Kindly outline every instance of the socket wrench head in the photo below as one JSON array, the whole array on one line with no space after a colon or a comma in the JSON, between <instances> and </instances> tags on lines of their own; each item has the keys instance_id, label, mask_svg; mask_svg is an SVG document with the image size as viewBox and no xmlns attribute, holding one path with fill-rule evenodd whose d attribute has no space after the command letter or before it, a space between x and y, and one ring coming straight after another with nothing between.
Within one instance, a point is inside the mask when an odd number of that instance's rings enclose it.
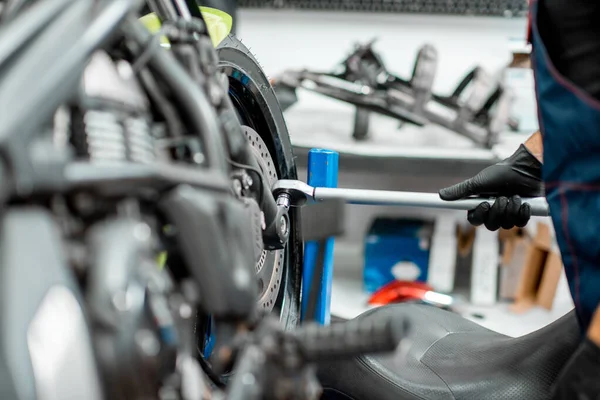
<instances>
[{"instance_id":1,"label":"socket wrench head","mask_svg":"<svg viewBox=\"0 0 600 400\"><path fill-rule=\"evenodd\" d=\"M275 198L282 194L286 194L290 199L290 207L298 207L302 206L308 202L314 200L314 188L303 182L296 180L279 180L274 184L272 191Z\"/></svg>"}]
</instances>

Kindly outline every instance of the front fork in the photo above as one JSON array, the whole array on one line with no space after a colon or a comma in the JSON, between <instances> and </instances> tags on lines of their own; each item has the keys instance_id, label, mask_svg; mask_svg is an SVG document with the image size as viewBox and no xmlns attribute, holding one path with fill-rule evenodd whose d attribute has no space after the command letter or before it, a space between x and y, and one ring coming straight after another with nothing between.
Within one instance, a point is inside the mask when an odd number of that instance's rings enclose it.
<instances>
[{"instance_id":1,"label":"front fork","mask_svg":"<svg viewBox=\"0 0 600 400\"><path fill-rule=\"evenodd\" d=\"M228 95L228 80L218 69L218 57L210 39L206 32L206 27L198 20L188 20L180 19L168 36L171 46L171 50L197 83L203 87L219 116L222 129L232 161L241 166L246 166L248 171L261 171L259 164L252 152L251 148L243 133L234 107ZM287 243L290 230L290 219L288 214L290 205L290 198L284 195L275 198L271 193L271 188L263 173L258 174L254 173L254 192L264 193L257 198L260 208L264 215L263 242L266 250L274 250L283 249Z\"/></svg>"}]
</instances>

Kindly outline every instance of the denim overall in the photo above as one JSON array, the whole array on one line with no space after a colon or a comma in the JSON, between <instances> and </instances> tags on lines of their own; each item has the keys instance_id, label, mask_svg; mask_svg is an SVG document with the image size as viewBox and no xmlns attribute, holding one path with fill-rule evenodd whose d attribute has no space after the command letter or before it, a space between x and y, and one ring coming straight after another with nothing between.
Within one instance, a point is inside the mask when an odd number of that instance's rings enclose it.
<instances>
[{"instance_id":1,"label":"denim overall","mask_svg":"<svg viewBox=\"0 0 600 400\"><path fill-rule=\"evenodd\" d=\"M532 44L532 62L535 76L540 128L543 135L544 156L543 177L548 201L557 239L578 318L582 329L586 330L600 301L600 103L577 87L558 72L550 60L538 28L538 4L545 0L531 0L530 40Z\"/></svg>"}]
</instances>

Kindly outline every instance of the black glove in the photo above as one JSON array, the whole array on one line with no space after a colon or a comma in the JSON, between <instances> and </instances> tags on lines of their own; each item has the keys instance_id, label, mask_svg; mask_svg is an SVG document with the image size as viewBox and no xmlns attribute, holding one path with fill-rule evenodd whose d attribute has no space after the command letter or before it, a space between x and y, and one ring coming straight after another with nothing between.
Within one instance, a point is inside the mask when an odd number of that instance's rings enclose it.
<instances>
[{"instance_id":1,"label":"black glove","mask_svg":"<svg viewBox=\"0 0 600 400\"><path fill-rule=\"evenodd\" d=\"M512 156L496 164L485 169L472 178L447 188L440 190L439 195L443 200L452 201L475 195L479 196L496 197L496 201L492 207L488 202L483 202L476 208L468 212L468 219L470 223L476 226L484 224L488 230L494 231L500 228L509 229L516 226L521 227L525 226L531 217L531 210L529 204L521 202L520 196L527 197L537 197L545 195L541 177L541 169L542 165L539 160L529 153L525 146L521 145Z\"/></svg>"}]
</instances>

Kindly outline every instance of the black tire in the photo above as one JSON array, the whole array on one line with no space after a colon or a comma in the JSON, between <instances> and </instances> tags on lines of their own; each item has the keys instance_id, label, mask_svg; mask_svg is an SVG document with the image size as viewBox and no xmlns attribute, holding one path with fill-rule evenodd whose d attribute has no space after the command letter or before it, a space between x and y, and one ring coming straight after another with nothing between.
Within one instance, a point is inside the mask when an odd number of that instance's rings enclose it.
<instances>
[{"instance_id":1,"label":"black tire","mask_svg":"<svg viewBox=\"0 0 600 400\"><path fill-rule=\"evenodd\" d=\"M238 39L231 35L220 43L217 48L220 69L228 76L230 88L229 93L243 125L247 125L257 132L266 144L276 167L278 179L297 179L297 172L289 134L278 99L259 63L244 44ZM274 310L279 311L283 326L288 330L298 326L300 319L300 303L303 256L303 243L300 224L300 214L298 208L292 208L290 214L291 229L288 243L285 250L282 280Z\"/></svg>"}]
</instances>

